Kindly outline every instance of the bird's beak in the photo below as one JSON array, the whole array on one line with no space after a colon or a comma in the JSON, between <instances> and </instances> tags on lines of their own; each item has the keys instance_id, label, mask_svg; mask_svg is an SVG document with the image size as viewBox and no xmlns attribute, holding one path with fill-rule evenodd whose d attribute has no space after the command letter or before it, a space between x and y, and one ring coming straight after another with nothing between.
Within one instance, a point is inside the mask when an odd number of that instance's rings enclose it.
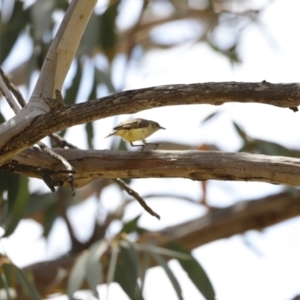
<instances>
[{"instance_id":1,"label":"bird's beak","mask_svg":"<svg viewBox=\"0 0 300 300\"><path fill-rule=\"evenodd\" d=\"M159 126L160 129L164 129L165 131L166 128Z\"/></svg>"}]
</instances>

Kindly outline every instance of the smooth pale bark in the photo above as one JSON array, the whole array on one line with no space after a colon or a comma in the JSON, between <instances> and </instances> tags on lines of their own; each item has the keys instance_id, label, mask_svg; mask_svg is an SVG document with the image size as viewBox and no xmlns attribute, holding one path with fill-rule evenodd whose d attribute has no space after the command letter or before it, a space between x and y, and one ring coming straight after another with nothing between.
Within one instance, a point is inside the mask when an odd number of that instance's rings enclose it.
<instances>
[{"instance_id":1,"label":"smooth pale bark","mask_svg":"<svg viewBox=\"0 0 300 300\"><path fill-rule=\"evenodd\" d=\"M83 33L96 4L98 0L88 0L84 1L78 0L73 0L70 4L53 42L52 42L46 57L37 82L29 102L17 115L8 121L0 125L0 165L5 161L7 161L28 147L29 144L33 145L37 141L31 142L29 137L23 134L25 129L33 126L34 120L39 117L43 118L43 115L49 111L49 107L40 96L52 98L55 96L55 89L61 90L65 79ZM5 152L6 146L14 139L26 141L25 144L21 143L15 149L10 149L9 153Z\"/></svg>"}]
</instances>

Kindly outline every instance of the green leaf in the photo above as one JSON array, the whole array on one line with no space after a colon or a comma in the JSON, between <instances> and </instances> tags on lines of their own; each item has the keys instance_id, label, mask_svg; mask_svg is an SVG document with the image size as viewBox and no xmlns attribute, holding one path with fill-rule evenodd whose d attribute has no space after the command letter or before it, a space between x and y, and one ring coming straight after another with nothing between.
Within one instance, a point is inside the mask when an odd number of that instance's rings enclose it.
<instances>
[{"instance_id":1,"label":"green leaf","mask_svg":"<svg viewBox=\"0 0 300 300\"><path fill-rule=\"evenodd\" d=\"M5 121L5 119L1 112L0 113L0 124L4 123Z\"/></svg>"},{"instance_id":2,"label":"green leaf","mask_svg":"<svg viewBox=\"0 0 300 300\"><path fill-rule=\"evenodd\" d=\"M47 193L43 194L37 193L32 193L29 199L27 204L25 213L25 217L29 217L32 215L36 213L42 212L46 210L54 204L56 203L56 195L53 193Z\"/></svg>"},{"instance_id":3,"label":"green leaf","mask_svg":"<svg viewBox=\"0 0 300 300\"><path fill-rule=\"evenodd\" d=\"M81 64L77 59L77 68L76 73L74 77L70 87L66 90L66 94L64 98L64 100L65 104L70 105L74 104L76 100L79 89L82 76L82 68Z\"/></svg>"},{"instance_id":4,"label":"green leaf","mask_svg":"<svg viewBox=\"0 0 300 300\"><path fill-rule=\"evenodd\" d=\"M4 191L5 192L7 192L7 201L3 201L1 211L2 209L2 218L1 223L5 222L5 218L8 218L9 214L15 205L15 202L17 198L18 188L15 188L19 186L20 182L20 175L11 173L11 172L1 169L0 170L0 198L2 199Z\"/></svg>"},{"instance_id":5,"label":"green leaf","mask_svg":"<svg viewBox=\"0 0 300 300\"><path fill-rule=\"evenodd\" d=\"M170 268L169 267L167 261L160 255L156 252L151 252L152 255L160 266L164 269L172 284L175 290L178 297L178 299L183 300L181 287L180 286L177 279Z\"/></svg>"},{"instance_id":6,"label":"green leaf","mask_svg":"<svg viewBox=\"0 0 300 300\"><path fill-rule=\"evenodd\" d=\"M51 231L55 221L60 215L57 209L57 205L56 204L52 204L52 205L48 207L46 211L44 212L45 216L44 219L43 226L44 232L43 230L43 235L46 239L48 237Z\"/></svg>"},{"instance_id":7,"label":"green leaf","mask_svg":"<svg viewBox=\"0 0 300 300\"><path fill-rule=\"evenodd\" d=\"M29 9L31 15L32 23L32 27L34 38L37 42L41 42L44 34L48 31L50 34L50 29L51 29L50 25L52 22L52 13L55 7L55 2L53 1L43 0L39 0L32 4Z\"/></svg>"},{"instance_id":8,"label":"green leaf","mask_svg":"<svg viewBox=\"0 0 300 300\"><path fill-rule=\"evenodd\" d=\"M115 275L115 279L120 285L129 298L133 300L138 300L143 299L140 288L139 289L137 278L138 280L138 257L137 253L132 244L128 241L122 240L120 243L120 254Z\"/></svg>"},{"instance_id":9,"label":"green leaf","mask_svg":"<svg viewBox=\"0 0 300 300\"><path fill-rule=\"evenodd\" d=\"M93 123L90 122L85 125L85 130L87 134L87 141L89 149L93 149L94 148L93 146L94 132Z\"/></svg>"},{"instance_id":10,"label":"green leaf","mask_svg":"<svg viewBox=\"0 0 300 300\"><path fill-rule=\"evenodd\" d=\"M1 289L4 289L6 293L6 298L7 300L11 300L9 287L8 284L8 283L4 274L2 273L0 273L0 285Z\"/></svg>"},{"instance_id":11,"label":"green leaf","mask_svg":"<svg viewBox=\"0 0 300 300\"><path fill-rule=\"evenodd\" d=\"M82 68L81 64L79 60L76 61L77 65L77 68L76 73L74 77L70 87L66 90L66 95L65 93L64 101L66 105L71 105L75 103L79 91L80 85L82 78ZM66 134L67 130L68 129L66 129L62 131L58 134L62 137Z\"/></svg>"},{"instance_id":12,"label":"green leaf","mask_svg":"<svg viewBox=\"0 0 300 300\"><path fill-rule=\"evenodd\" d=\"M104 72L100 70L97 68L95 68L95 73L97 80L98 83L103 84L105 85L110 93L117 93L117 91L112 82L112 78L110 73L108 72Z\"/></svg>"},{"instance_id":13,"label":"green leaf","mask_svg":"<svg viewBox=\"0 0 300 300\"><path fill-rule=\"evenodd\" d=\"M68 286L67 291L68 289L68 295L70 299L74 299L73 295L76 291L80 289L82 285L86 275L86 266L89 253L89 251L85 251L78 257L71 271L68 282Z\"/></svg>"},{"instance_id":14,"label":"green leaf","mask_svg":"<svg viewBox=\"0 0 300 300\"><path fill-rule=\"evenodd\" d=\"M246 133L237 123L233 121L233 124L235 129L238 134L243 140L246 144L248 141L248 137Z\"/></svg>"},{"instance_id":15,"label":"green leaf","mask_svg":"<svg viewBox=\"0 0 300 300\"><path fill-rule=\"evenodd\" d=\"M134 244L134 246L137 250L142 251L146 251L146 252L158 254L180 259L185 260L191 260L192 258L191 254L183 253L180 251L175 251L165 248L155 246L147 244Z\"/></svg>"},{"instance_id":16,"label":"green leaf","mask_svg":"<svg viewBox=\"0 0 300 300\"><path fill-rule=\"evenodd\" d=\"M90 122L85 125L85 129L87 134L87 140L89 148L89 149L93 149L93 142L94 134L93 123ZM93 85L90 93L88 98L89 100L94 99L96 99L97 95L97 82L95 73L94 71L93 81Z\"/></svg>"},{"instance_id":17,"label":"green leaf","mask_svg":"<svg viewBox=\"0 0 300 300\"><path fill-rule=\"evenodd\" d=\"M216 111L210 114L202 120L200 125L204 125L202 124L206 123L212 119L218 116L219 114L220 116L221 111L219 110L217 111Z\"/></svg>"},{"instance_id":18,"label":"green leaf","mask_svg":"<svg viewBox=\"0 0 300 300\"><path fill-rule=\"evenodd\" d=\"M116 1L112 1L102 16L101 15L100 21L99 42L100 44L104 50L108 50L113 48L115 46L117 39L115 29L116 31L116 20L118 11L118 7L120 3L120 0L114 0ZM105 51L108 58L111 61L113 57L113 54L107 51Z\"/></svg>"},{"instance_id":19,"label":"green leaf","mask_svg":"<svg viewBox=\"0 0 300 300\"><path fill-rule=\"evenodd\" d=\"M254 139L250 146L252 152L254 151L257 153L268 155L286 156L289 157L299 157L299 151L297 150L293 150L285 147L277 143L272 142L258 139ZM246 147L243 148L246 149Z\"/></svg>"},{"instance_id":20,"label":"green leaf","mask_svg":"<svg viewBox=\"0 0 300 300\"><path fill-rule=\"evenodd\" d=\"M94 295L100 299L99 296L97 289L97 285L101 283L102 283L103 279L101 259L102 256L108 248L109 244L106 240L102 240L95 243L90 247L89 252L87 259L86 266L86 276L87 282L92 291L93 291Z\"/></svg>"},{"instance_id":21,"label":"green leaf","mask_svg":"<svg viewBox=\"0 0 300 300\"><path fill-rule=\"evenodd\" d=\"M42 299L39 294L32 282L29 281L26 276L22 270L15 266L14 267L16 271L18 282L22 285L24 293L28 295L30 298L28 299L35 300L40 300Z\"/></svg>"},{"instance_id":22,"label":"green leaf","mask_svg":"<svg viewBox=\"0 0 300 300\"><path fill-rule=\"evenodd\" d=\"M196 287L201 293L205 298L207 300L215 300L215 292L213 287L207 275L202 267L196 259L192 256L191 252L182 246L175 243L169 243L168 248L182 253L190 255L192 259L190 260L184 260L177 258L177 259L181 266L186 272L189 277Z\"/></svg>"},{"instance_id":23,"label":"green leaf","mask_svg":"<svg viewBox=\"0 0 300 300\"><path fill-rule=\"evenodd\" d=\"M141 293L143 293L145 281L146 274L150 266L150 256L148 252L147 252L142 256L142 260L139 270L140 268L141 289Z\"/></svg>"},{"instance_id":24,"label":"green leaf","mask_svg":"<svg viewBox=\"0 0 300 300\"><path fill-rule=\"evenodd\" d=\"M109 291L110 285L113 281L115 276L116 266L117 268L118 257L119 251L119 247L113 245L112 248L111 258L110 260L108 272L107 279L107 299L109 299Z\"/></svg>"},{"instance_id":25,"label":"green leaf","mask_svg":"<svg viewBox=\"0 0 300 300\"><path fill-rule=\"evenodd\" d=\"M5 23L2 17L1 19L0 28L0 39L1 43L0 60L1 65L11 52L13 47L15 44L20 34L26 26L30 22L29 17L29 11L23 9L23 1L14 1L13 12L9 20L5 20Z\"/></svg>"},{"instance_id":26,"label":"green leaf","mask_svg":"<svg viewBox=\"0 0 300 300\"><path fill-rule=\"evenodd\" d=\"M123 228L120 231L120 233L126 233L128 234L132 232L137 232L139 228L138 226L138 222L141 216L142 215L138 215L138 216L131 220L123 224Z\"/></svg>"},{"instance_id":27,"label":"green leaf","mask_svg":"<svg viewBox=\"0 0 300 300\"><path fill-rule=\"evenodd\" d=\"M94 55L98 49L96 48L99 48L98 41L98 37L101 25L101 20L102 16L97 14L93 13L90 18L85 31L83 35L77 51L77 55L80 57L84 55L89 55L90 57Z\"/></svg>"},{"instance_id":28,"label":"green leaf","mask_svg":"<svg viewBox=\"0 0 300 300\"><path fill-rule=\"evenodd\" d=\"M0 255L2 261L4 261L4 262L1 266L1 270L3 271L6 281L9 287L14 287L16 284L16 272L14 268L12 263L10 262L8 258L2 255Z\"/></svg>"},{"instance_id":29,"label":"green leaf","mask_svg":"<svg viewBox=\"0 0 300 300\"><path fill-rule=\"evenodd\" d=\"M20 176L20 182L16 199L14 201L14 205L12 209L10 210L9 217L8 221L4 225L5 229L5 233L4 237L6 237L13 233L15 229L24 215L29 196L28 187L28 178L22 176L21 178Z\"/></svg>"},{"instance_id":30,"label":"green leaf","mask_svg":"<svg viewBox=\"0 0 300 300\"><path fill-rule=\"evenodd\" d=\"M9 207L11 210L14 205L13 200L15 202L18 191L19 190L15 187L19 185L20 180L20 176L17 174L15 174L3 169L0 169L0 193L7 191L8 195L7 194L7 198L11 200Z\"/></svg>"}]
</instances>

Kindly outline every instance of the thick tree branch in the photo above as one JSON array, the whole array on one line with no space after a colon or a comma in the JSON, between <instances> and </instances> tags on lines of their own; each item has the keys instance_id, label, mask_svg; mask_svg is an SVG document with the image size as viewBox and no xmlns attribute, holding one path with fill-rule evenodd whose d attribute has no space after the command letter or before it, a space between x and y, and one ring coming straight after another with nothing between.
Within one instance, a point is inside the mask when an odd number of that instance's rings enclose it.
<instances>
[{"instance_id":1,"label":"thick tree branch","mask_svg":"<svg viewBox=\"0 0 300 300\"><path fill-rule=\"evenodd\" d=\"M240 202L234 205L224 209L213 209L204 216L181 224L169 227L159 232L152 232L154 236L163 235L164 239L157 239L162 243L158 246L166 246L161 241L170 242L175 242L191 249L219 239L226 238L236 234L242 234L249 230L260 230L264 228L300 215L300 198L299 194L285 193L275 195L260 199ZM51 261L38 263L25 267L32 272L37 287L40 292L47 291L47 287L54 280L61 269L70 270L74 263L77 255L73 255L65 256ZM57 287L57 291L65 289L67 277Z\"/></svg>"},{"instance_id":2,"label":"thick tree branch","mask_svg":"<svg viewBox=\"0 0 300 300\"><path fill-rule=\"evenodd\" d=\"M264 228L292 218L300 215L300 193L281 193L264 198L252 201L242 201L227 208L221 209L212 209L210 213L198 219L188 221L184 223L169 227L161 231L161 234L167 237L172 241L173 240L191 249L222 238L226 238L234 235L243 233L249 230L261 230Z\"/></svg>"},{"instance_id":3,"label":"thick tree branch","mask_svg":"<svg viewBox=\"0 0 300 300\"><path fill-rule=\"evenodd\" d=\"M151 177L158 178L162 177L177 178L188 178L194 180L206 180L210 179L221 180L246 181L256 181L267 182L277 184L286 184L296 186L300 186L300 159L295 158L243 153L230 153L214 151L159 151L132 152L122 151L94 150L62 149L55 149L55 152L64 157L76 170L74 176L75 186L78 187L86 184L92 180L98 178L146 178ZM40 173L34 171L34 166L38 169L63 170L65 169L62 164L53 158L39 150L35 148L33 149L28 149L20 154L11 162L3 167L9 170L27 176L40 178ZM55 181L59 179L66 182L66 177L64 173L55 172L52 176ZM23 164L32 166L28 170L23 168Z\"/></svg>"},{"instance_id":4,"label":"thick tree branch","mask_svg":"<svg viewBox=\"0 0 300 300\"><path fill-rule=\"evenodd\" d=\"M61 108L55 111L46 113L31 120L21 132L11 132L11 138L4 143L2 139L0 142L0 165L8 161L23 150L31 146L46 136L75 125L81 124L116 115L132 113L147 109L158 107L176 105L206 104L219 105L230 102L251 103L262 103L286 108L291 107L297 107L300 103L300 86L298 83L282 84L273 84L265 82L259 83L227 82L221 83L201 83L186 85L170 85L127 91L84 103L77 104L70 106ZM0 126L5 131L6 122Z\"/></svg>"}]
</instances>

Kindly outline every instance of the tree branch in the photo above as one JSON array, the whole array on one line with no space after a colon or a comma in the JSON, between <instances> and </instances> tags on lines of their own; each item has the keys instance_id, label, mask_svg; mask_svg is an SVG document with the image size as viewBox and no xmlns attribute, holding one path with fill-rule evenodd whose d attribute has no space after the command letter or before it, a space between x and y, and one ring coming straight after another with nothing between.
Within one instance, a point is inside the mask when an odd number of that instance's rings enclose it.
<instances>
[{"instance_id":1,"label":"tree branch","mask_svg":"<svg viewBox=\"0 0 300 300\"><path fill-rule=\"evenodd\" d=\"M63 20L49 49L46 57L39 77L29 102L23 110L14 117L0 126L0 149L13 138L17 136L19 141L26 138L23 134L25 128L29 128L37 117L49 111L49 107L44 102L40 95L50 98L54 98L54 92L56 89L61 90L64 80L66 76L82 35L84 31L95 6L97 2L96 0L90 0L84 1L74 0L70 3ZM8 160L21 151L29 146L19 144L4 160ZM32 143L28 141L33 146L39 139Z\"/></svg>"},{"instance_id":2,"label":"tree branch","mask_svg":"<svg viewBox=\"0 0 300 300\"><path fill-rule=\"evenodd\" d=\"M251 103L262 103L286 108L291 107L296 108L300 103L300 86L298 83L282 84L273 84L265 82L259 83L227 82L221 83L201 83L186 85L170 85L127 91L84 103L76 104L71 106L63 107L55 111L46 113L31 120L21 132L11 132L9 140L0 139L0 165L8 161L21 151L31 146L46 136L72 126L89 122L108 117L122 114L135 113L142 110L158 107L176 105L206 104L219 105L230 102ZM0 126L0 131L5 132L7 124L7 122ZM15 125L19 121L15 118Z\"/></svg>"},{"instance_id":3,"label":"tree branch","mask_svg":"<svg viewBox=\"0 0 300 300\"><path fill-rule=\"evenodd\" d=\"M292 218L300 215L300 194L298 193L282 193L255 200L242 201L227 208L221 209L213 209L206 215L200 218L196 219L180 224L166 228L160 232L163 235L172 241L173 240L191 249L219 239L226 238L234 235L243 233L249 230L261 230L264 228Z\"/></svg>"},{"instance_id":4,"label":"tree branch","mask_svg":"<svg viewBox=\"0 0 300 300\"><path fill-rule=\"evenodd\" d=\"M152 151L138 152L95 150L61 149L54 149L56 153L63 156L73 167L77 171L74 175L75 186L80 187L97 178L159 178L163 177L176 178L188 178L194 180L209 180L207 179L238 181L255 181L300 186L300 159L296 158L243 153L230 153L214 151L199 151L195 150L187 151ZM40 169L61 170L65 169L63 165L55 159L36 148L28 149L17 156L9 164L2 166L4 168L26 176L40 178L40 172L35 172L34 168ZM65 173L53 172L53 179L66 182L66 178ZM30 165L32 168L23 168L24 165Z\"/></svg>"}]
</instances>

